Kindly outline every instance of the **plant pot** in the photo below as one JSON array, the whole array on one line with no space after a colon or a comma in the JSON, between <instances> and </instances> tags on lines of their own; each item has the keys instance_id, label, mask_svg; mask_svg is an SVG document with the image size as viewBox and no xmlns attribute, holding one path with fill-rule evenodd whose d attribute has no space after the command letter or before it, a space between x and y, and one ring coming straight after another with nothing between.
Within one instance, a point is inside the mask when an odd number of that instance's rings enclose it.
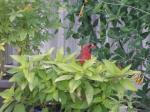
<instances>
[{"instance_id":1,"label":"plant pot","mask_svg":"<svg viewBox=\"0 0 150 112\"><path fill-rule=\"evenodd\" d=\"M11 83L7 80L0 80L0 89L7 89L11 87L13 83Z\"/></svg>"},{"instance_id":2,"label":"plant pot","mask_svg":"<svg viewBox=\"0 0 150 112\"><path fill-rule=\"evenodd\" d=\"M63 112L61 110L61 106L58 104L54 105L48 105L47 107L50 112ZM42 112L42 108L38 106L34 108L34 112Z\"/></svg>"},{"instance_id":3,"label":"plant pot","mask_svg":"<svg viewBox=\"0 0 150 112\"><path fill-rule=\"evenodd\" d=\"M42 112L42 108L38 107L35 107L34 110L34 112Z\"/></svg>"}]
</instances>

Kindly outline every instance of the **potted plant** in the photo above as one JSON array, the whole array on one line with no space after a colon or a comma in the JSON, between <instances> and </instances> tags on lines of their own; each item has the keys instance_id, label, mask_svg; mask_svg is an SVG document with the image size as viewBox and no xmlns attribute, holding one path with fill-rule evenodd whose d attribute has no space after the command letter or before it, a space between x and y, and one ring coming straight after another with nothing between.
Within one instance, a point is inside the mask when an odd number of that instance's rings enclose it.
<instances>
[{"instance_id":1,"label":"potted plant","mask_svg":"<svg viewBox=\"0 0 150 112\"><path fill-rule=\"evenodd\" d=\"M135 74L139 74L141 72L130 70L131 65L121 69L115 65L115 61L104 60L100 62L95 58L88 60L82 65L77 61L74 54L76 53L64 56L62 48L56 55L56 58L51 58L50 56L52 49L46 54L34 55L29 55L13 56L11 57L21 64L17 67L8 71L14 76L9 80L15 84L11 88L6 90L0 94L0 96L4 98L3 106L1 107L1 111L26 112L26 111L30 112L34 112L35 107L40 107L42 112L47 112L52 110L52 108L56 108L61 106L61 111L66 112L86 112L84 111L100 112L109 111L116 112L123 103L124 99L124 94L127 90L136 91L136 88L133 83L131 78L129 77Z\"/></svg>"}]
</instances>

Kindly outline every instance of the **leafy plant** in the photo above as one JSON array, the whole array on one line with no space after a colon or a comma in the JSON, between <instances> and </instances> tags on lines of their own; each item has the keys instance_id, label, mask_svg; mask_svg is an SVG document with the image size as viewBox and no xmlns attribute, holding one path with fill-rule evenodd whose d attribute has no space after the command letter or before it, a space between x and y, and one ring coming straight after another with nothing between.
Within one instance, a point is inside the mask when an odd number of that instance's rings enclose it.
<instances>
[{"instance_id":1,"label":"leafy plant","mask_svg":"<svg viewBox=\"0 0 150 112\"><path fill-rule=\"evenodd\" d=\"M111 110L111 112L115 112L119 111L119 107L124 104L124 95L127 90L135 91L137 90L133 83L132 79L128 77L135 74L139 74L141 72L130 70L131 65L121 69L117 67L114 61L105 60L99 61L94 57L86 62L82 65L77 61L74 54L76 53L64 56L63 49L62 49L56 54L56 58L51 58L52 48L48 53L39 55L34 55L30 56L26 55L16 56L11 57L16 60L21 65L9 71L13 75L10 81L15 83L16 85L11 88L6 90L0 94L0 96L4 98L4 105L2 106L0 111L9 111L18 112L32 111L34 107L39 106L44 108L43 112L49 103L54 104L61 104L62 111L69 112L83 112L87 111L98 112L107 112Z\"/></svg>"},{"instance_id":2,"label":"leafy plant","mask_svg":"<svg viewBox=\"0 0 150 112\"><path fill-rule=\"evenodd\" d=\"M31 53L32 54L34 50L38 50L39 45L44 41L46 41L49 37L52 34L48 31L51 29L57 29L60 25L60 24L57 11L58 5L58 4L57 0L48 1L38 0L1 0L0 3L0 43L5 43L12 44L17 47L20 54L29 53L27 54Z\"/></svg>"},{"instance_id":3,"label":"leafy plant","mask_svg":"<svg viewBox=\"0 0 150 112\"><path fill-rule=\"evenodd\" d=\"M146 102L150 102L149 97L148 95L146 99L145 98L145 96L149 91L150 90L148 86L145 85L148 85L150 81L149 76L150 71L149 69L150 61L149 36L150 32L149 27L150 8L149 9L150 2L147 0L144 1L138 0L94 0L96 1L90 0L79 0L73 4L70 5L68 4L69 13L67 17L70 21L69 31L68 29L67 32L67 37L72 37L80 40L80 44L91 42L96 44L97 48L93 51L94 55L99 59L97 60L108 59L112 59L117 60L118 65L122 67L123 67L129 64L133 64L132 69L137 69L141 70L143 75L145 76L143 88L136 94L141 96L141 99L137 101L139 101L139 104L142 99L144 99L144 102L145 106L142 106L142 109L150 107L145 105L148 103ZM78 31L74 30L75 19L77 15L79 17L79 21L81 24L77 30ZM138 94L142 92L143 90L144 94ZM96 28L99 29L97 32L95 30ZM142 100L141 105L143 105L143 101Z\"/></svg>"}]
</instances>

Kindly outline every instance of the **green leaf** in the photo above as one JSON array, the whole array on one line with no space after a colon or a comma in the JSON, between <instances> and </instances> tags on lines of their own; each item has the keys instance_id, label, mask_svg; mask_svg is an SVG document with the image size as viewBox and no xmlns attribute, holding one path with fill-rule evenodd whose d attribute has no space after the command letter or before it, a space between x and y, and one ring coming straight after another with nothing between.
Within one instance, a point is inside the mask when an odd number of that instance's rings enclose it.
<instances>
[{"instance_id":1,"label":"green leaf","mask_svg":"<svg viewBox=\"0 0 150 112\"><path fill-rule=\"evenodd\" d=\"M121 70L115 65L116 64L112 62L107 60L103 60L105 68L108 73L111 73L109 74L111 78L111 76L121 75Z\"/></svg>"},{"instance_id":2,"label":"green leaf","mask_svg":"<svg viewBox=\"0 0 150 112\"><path fill-rule=\"evenodd\" d=\"M120 81L121 84L125 89L133 91L137 91L137 89L135 85L134 86L133 81L132 83L130 79L124 79Z\"/></svg>"},{"instance_id":3,"label":"green leaf","mask_svg":"<svg viewBox=\"0 0 150 112\"><path fill-rule=\"evenodd\" d=\"M62 61L64 58L63 59L64 55L64 49L62 48L60 49L59 50L56 55L56 61L58 61L62 62Z\"/></svg>"},{"instance_id":4,"label":"green leaf","mask_svg":"<svg viewBox=\"0 0 150 112\"><path fill-rule=\"evenodd\" d=\"M44 108L43 107L42 112L49 112L48 109L49 108Z\"/></svg>"},{"instance_id":5,"label":"green leaf","mask_svg":"<svg viewBox=\"0 0 150 112\"><path fill-rule=\"evenodd\" d=\"M70 63L70 65L69 66L73 69L78 72L82 72L83 70L83 68L81 67L82 66L76 63Z\"/></svg>"},{"instance_id":6,"label":"green leaf","mask_svg":"<svg viewBox=\"0 0 150 112\"><path fill-rule=\"evenodd\" d=\"M16 105L15 106L13 112L27 112L25 110L25 106L22 104L18 104Z\"/></svg>"},{"instance_id":7,"label":"green leaf","mask_svg":"<svg viewBox=\"0 0 150 112\"><path fill-rule=\"evenodd\" d=\"M11 55L11 59L12 58L16 61L23 65L26 65L27 57L28 56L22 55L23 56L15 55Z\"/></svg>"},{"instance_id":8,"label":"green leaf","mask_svg":"<svg viewBox=\"0 0 150 112\"><path fill-rule=\"evenodd\" d=\"M71 108L78 109L86 109L88 106L86 102L84 101L77 101L69 106L73 107Z\"/></svg>"},{"instance_id":9,"label":"green leaf","mask_svg":"<svg viewBox=\"0 0 150 112\"><path fill-rule=\"evenodd\" d=\"M23 30L21 31L20 32L20 41L21 41L25 40L28 33L26 33L28 32Z\"/></svg>"},{"instance_id":10,"label":"green leaf","mask_svg":"<svg viewBox=\"0 0 150 112\"><path fill-rule=\"evenodd\" d=\"M72 73L76 72L76 70L68 64L60 63L58 63L57 66L61 69L66 72L72 72L70 73L74 72Z\"/></svg>"},{"instance_id":11,"label":"green leaf","mask_svg":"<svg viewBox=\"0 0 150 112\"><path fill-rule=\"evenodd\" d=\"M97 105L93 107L93 111L91 112L103 112L101 105Z\"/></svg>"},{"instance_id":12,"label":"green leaf","mask_svg":"<svg viewBox=\"0 0 150 112\"><path fill-rule=\"evenodd\" d=\"M14 110L15 103L11 103L5 110L4 112L12 112L13 108ZM1 111L0 110L0 112L1 112Z\"/></svg>"},{"instance_id":13,"label":"green leaf","mask_svg":"<svg viewBox=\"0 0 150 112\"><path fill-rule=\"evenodd\" d=\"M96 58L92 58L92 59L85 61L84 65L83 66L83 67L85 70L92 66L96 61Z\"/></svg>"},{"instance_id":14,"label":"green leaf","mask_svg":"<svg viewBox=\"0 0 150 112\"><path fill-rule=\"evenodd\" d=\"M81 83L81 81L79 80L74 80L74 79L69 82L70 93L72 93L78 88Z\"/></svg>"},{"instance_id":15,"label":"green leaf","mask_svg":"<svg viewBox=\"0 0 150 112\"><path fill-rule=\"evenodd\" d=\"M59 77L54 81L57 82L67 80L69 80L74 76L70 75L63 75Z\"/></svg>"},{"instance_id":16,"label":"green leaf","mask_svg":"<svg viewBox=\"0 0 150 112\"><path fill-rule=\"evenodd\" d=\"M122 70L121 69L122 75L123 75L129 71L131 67L131 65L129 65L126 67Z\"/></svg>"},{"instance_id":17,"label":"green leaf","mask_svg":"<svg viewBox=\"0 0 150 112\"><path fill-rule=\"evenodd\" d=\"M4 112L5 109L9 107L9 104L10 106L12 102L8 102L8 103L3 104L0 109L0 112Z\"/></svg>"},{"instance_id":18,"label":"green leaf","mask_svg":"<svg viewBox=\"0 0 150 112\"><path fill-rule=\"evenodd\" d=\"M94 90L90 83L89 82L85 82L85 86L84 84L85 88L85 91L86 99L89 106L92 102L94 94Z\"/></svg>"},{"instance_id":19,"label":"green leaf","mask_svg":"<svg viewBox=\"0 0 150 112\"><path fill-rule=\"evenodd\" d=\"M55 100L56 101L60 100L59 99L58 92L56 89L53 93L53 97Z\"/></svg>"},{"instance_id":20,"label":"green leaf","mask_svg":"<svg viewBox=\"0 0 150 112\"><path fill-rule=\"evenodd\" d=\"M5 99L11 99L14 94L14 88L12 86L11 88L4 91L0 93L0 96Z\"/></svg>"},{"instance_id":21,"label":"green leaf","mask_svg":"<svg viewBox=\"0 0 150 112\"><path fill-rule=\"evenodd\" d=\"M98 74L94 74L96 75L88 76L88 79L101 82L106 81L103 77Z\"/></svg>"},{"instance_id":22,"label":"green leaf","mask_svg":"<svg viewBox=\"0 0 150 112\"><path fill-rule=\"evenodd\" d=\"M46 52L48 53L37 55L35 55L31 57L33 59L30 61L36 62L40 61L46 57L50 57L50 56L52 53L54 49L55 48L51 48L51 49Z\"/></svg>"},{"instance_id":23,"label":"green leaf","mask_svg":"<svg viewBox=\"0 0 150 112\"><path fill-rule=\"evenodd\" d=\"M9 18L10 22L12 22L16 19L16 15L11 15Z\"/></svg>"}]
</instances>

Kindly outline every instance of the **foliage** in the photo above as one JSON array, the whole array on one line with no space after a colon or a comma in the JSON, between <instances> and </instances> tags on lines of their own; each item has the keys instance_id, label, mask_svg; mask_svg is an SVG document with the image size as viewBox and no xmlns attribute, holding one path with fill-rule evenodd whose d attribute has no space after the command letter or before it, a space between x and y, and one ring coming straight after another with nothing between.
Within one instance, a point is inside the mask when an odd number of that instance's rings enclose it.
<instances>
[{"instance_id":1,"label":"foliage","mask_svg":"<svg viewBox=\"0 0 150 112\"><path fill-rule=\"evenodd\" d=\"M115 112L118 111L119 107L124 104L124 97L126 90L136 91L137 90L133 83L132 79L128 77L134 74L138 74L141 72L130 70L130 65L126 67L121 69L117 67L114 61L105 60L101 61L97 61L95 57L85 62L82 66L75 58L75 53L64 56L62 48L56 55L56 58L51 58L52 48L48 53L39 55L31 55L33 56L24 55L18 56L13 54L12 58L16 60L21 65L8 71L13 75L10 81L15 83L16 85L11 88L4 91L0 93L0 96L4 98L4 104L1 108L0 112L6 112L10 111L17 112L24 112L31 107L40 106L44 107L44 111L46 105L50 102L56 103L60 103L65 112L83 112L87 111L98 112L103 112L111 110L111 112Z\"/></svg>"},{"instance_id":2,"label":"foliage","mask_svg":"<svg viewBox=\"0 0 150 112\"><path fill-rule=\"evenodd\" d=\"M6 44L4 43L0 43L0 51L5 51L4 45Z\"/></svg>"},{"instance_id":3,"label":"foliage","mask_svg":"<svg viewBox=\"0 0 150 112\"><path fill-rule=\"evenodd\" d=\"M93 51L94 55L99 59L97 60L108 59L115 59L121 67L124 67L125 65L132 64L132 69L137 69L141 70L145 77L144 81L144 85L142 89L143 90L138 91L137 95L141 95L138 101L142 101L141 105L145 104L142 108L146 106L148 101L149 103L150 101L150 97L145 98L146 94L148 94L148 93L150 89L147 85L148 85L150 81L149 77L150 69L149 64L150 66L150 52L149 45L150 23L149 19L150 17L150 1L148 0L140 1L142 0L87 0L89 2L85 2L85 0L79 0L77 2L73 4L68 6L69 12L67 13L69 13L67 17L70 21L70 24L69 29L67 32L67 37L72 37L80 40L80 44L86 43L87 42L91 42L96 44L98 48ZM78 29L79 30L74 30L75 18L77 16L79 16L79 21L81 24ZM99 29L99 31L95 33L95 28ZM95 19L91 19L94 15ZM139 94L139 93L143 93L144 94Z\"/></svg>"},{"instance_id":4,"label":"foliage","mask_svg":"<svg viewBox=\"0 0 150 112\"><path fill-rule=\"evenodd\" d=\"M43 0L0 0L0 43L5 43L12 44L15 46L17 46L21 54L26 53L31 53L32 50L37 50L39 46L42 42L47 40L49 35L51 35L49 31L50 28L55 29L59 27L60 25L57 12L58 5L57 0L45 1L44 3Z\"/></svg>"}]
</instances>

